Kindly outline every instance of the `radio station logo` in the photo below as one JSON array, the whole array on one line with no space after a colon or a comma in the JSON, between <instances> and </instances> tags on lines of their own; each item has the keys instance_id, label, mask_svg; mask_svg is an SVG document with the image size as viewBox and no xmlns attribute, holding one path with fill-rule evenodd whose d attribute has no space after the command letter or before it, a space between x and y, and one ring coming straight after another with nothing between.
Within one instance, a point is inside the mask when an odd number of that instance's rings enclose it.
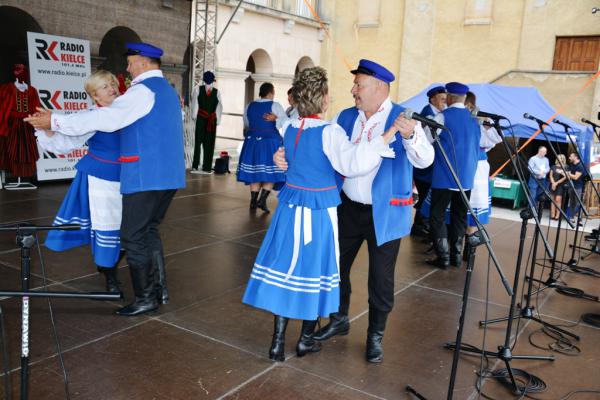
<instances>
[{"instance_id":1,"label":"radio station logo","mask_svg":"<svg viewBox=\"0 0 600 400\"><path fill-rule=\"evenodd\" d=\"M53 91L41 89L38 92L41 101L47 109L51 109L65 111L76 111L88 109L88 94L84 91L63 91L59 90Z\"/></svg>"},{"instance_id":2,"label":"radio station logo","mask_svg":"<svg viewBox=\"0 0 600 400\"><path fill-rule=\"evenodd\" d=\"M85 52L85 48L83 44L80 44L71 42L54 40L50 42L40 38L35 38L36 56L37 59L82 65L86 63Z\"/></svg>"}]
</instances>

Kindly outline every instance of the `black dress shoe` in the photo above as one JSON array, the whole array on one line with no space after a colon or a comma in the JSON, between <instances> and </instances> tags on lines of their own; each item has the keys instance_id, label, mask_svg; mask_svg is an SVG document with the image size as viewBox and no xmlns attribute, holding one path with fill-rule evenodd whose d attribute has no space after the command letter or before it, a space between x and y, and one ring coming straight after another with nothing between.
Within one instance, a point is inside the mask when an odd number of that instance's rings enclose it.
<instances>
[{"instance_id":1,"label":"black dress shoe","mask_svg":"<svg viewBox=\"0 0 600 400\"><path fill-rule=\"evenodd\" d=\"M323 341L337 335L343 336L348 334L349 330L350 324L348 316L343 314L338 313L334 313L330 315L330 319L329 323L314 334L313 338L319 341Z\"/></svg>"},{"instance_id":2,"label":"black dress shoe","mask_svg":"<svg viewBox=\"0 0 600 400\"><path fill-rule=\"evenodd\" d=\"M308 353L312 353L319 352L321 348L321 344L314 339L314 329L317 323L317 320L304 320L302 326L301 330L301 334L296 346L296 352L298 357L302 357Z\"/></svg>"},{"instance_id":3,"label":"black dress shoe","mask_svg":"<svg viewBox=\"0 0 600 400\"><path fill-rule=\"evenodd\" d=\"M116 311L116 315L127 316L134 316L152 312L158 309L158 303L154 297L146 300L138 299L133 303L126 306Z\"/></svg>"},{"instance_id":4,"label":"black dress shoe","mask_svg":"<svg viewBox=\"0 0 600 400\"><path fill-rule=\"evenodd\" d=\"M441 269L445 269L449 267L450 263L449 259L437 257L434 259L426 260L427 264Z\"/></svg>"}]
</instances>

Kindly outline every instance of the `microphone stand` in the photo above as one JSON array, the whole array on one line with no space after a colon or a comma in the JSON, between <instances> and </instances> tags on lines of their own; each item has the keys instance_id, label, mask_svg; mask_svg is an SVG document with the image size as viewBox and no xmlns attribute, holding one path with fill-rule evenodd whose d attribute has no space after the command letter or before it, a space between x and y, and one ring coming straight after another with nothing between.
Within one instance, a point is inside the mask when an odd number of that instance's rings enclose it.
<instances>
[{"instance_id":1,"label":"microphone stand","mask_svg":"<svg viewBox=\"0 0 600 400\"><path fill-rule=\"evenodd\" d=\"M516 317L532 320L557 331L575 338L579 340L578 336L574 334L542 320L534 316L534 308L531 304L531 300L533 287L533 283L530 278L526 298L526 303L524 307L517 305L518 314L513 316L513 312L516 301L517 292L515 289L511 301L511 305L508 316L500 318L484 321L480 321L480 326L485 326L494 323L508 321L507 330L505 340L505 345L500 347L498 352L489 352L483 351L485 355L499 358L503 360L507 365L510 360L515 357L510 354L509 342L510 340L512 320ZM527 229L528 219L536 215L536 208L532 199L535 194L529 192L528 185L525 185L524 175L515 160L510 153L510 147L506 141L502 132L501 135L510 159L522 185L527 188L526 192L526 196L528 203L528 209L521 211L522 224L520 242L517 258L514 286L517 286L517 281L519 277L525 238ZM536 225L532 246L533 252L530 273L530 277L534 277L538 243L538 239L542 238L546 246L546 250L550 258L555 258L555 252L549 249L549 246L541 228L540 220L543 210L543 202L541 199L538 203ZM544 196L551 198L547 189L545 186L541 186L544 192ZM476 349L472 351L480 355L482 350ZM497 130L502 131L497 120L495 122L497 126ZM514 381L513 386L517 392L519 391ZM566 216L559 206L562 215ZM544 128L540 124L540 129ZM515 156L519 153L515 151ZM533 358L526 357L528 360ZM534 174L534 179L537 179Z\"/></svg>"},{"instance_id":2,"label":"microphone stand","mask_svg":"<svg viewBox=\"0 0 600 400\"><path fill-rule=\"evenodd\" d=\"M21 262L21 291L12 291L0 290L0 297L22 297L21 350L21 377L20 400L26 400L28 396L29 356L29 338L30 320L29 322L30 311L29 298L34 297L59 298L73 298L103 300L118 300L121 296L121 294L98 292L87 293L73 292L35 291L30 291L29 285L30 279L30 272L31 250L37 243L37 232L48 230L73 230L80 229L80 225L37 226L26 224L19 224L11 226L0 226L0 232L11 231L16 231L16 242L21 250L20 254Z\"/></svg>"},{"instance_id":3,"label":"microphone stand","mask_svg":"<svg viewBox=\"0 0 600 400\"><path fill-rule=\"evenodd\" d=\"M491 245L488 233L477 217L471 206L468 198L457 174L445 150L441 144L439 137L435 129L430 129L433 140L444 160L444 162L458 188L462 200L467 207L473 218L477 227L477 231L467 237L466 245L468 258L467 262L465 284L463 290L461 308L456 336L455 347L456 351L454 352L449 383L447 395L447 400L453 399L453 395L457 372L458 364L461 348L464 325L468 302L468 298L475 257L476 247L484 243L497 270L505 289L510 297L514 293L503 272L499 262ZM409 385L405 390L421 399L426 399ZM448 128L444 128L450 135L451 133Z\"/></svg>"},{"instance_id":4,"label":"microphone stand","mask_svg":"<svg viewBox=\"0 0 600 400\"><path fill-rule=\"evenodd\" d=\"M511 366L511 361L515 359L520 360L538 360L553 361L555 356L513 355L511 348L512 328L514 319L519 317L519 314L512 313L515 308L518 292L518 287L521 276L521 272L522 259L529 219L533 218L536 224L536 229L540 234L534 237L536 248L539 236L547 243L543 234L541 234L540 224L537 211L532 200L533 194L530 193L523 171L517 161L518 152L509 144L499 123L499 119L493 119L495 128L501 137L506 152L520 183L524 190L527 201L528 207L522 210L520 214L522 220L514 279L508 317L487 321L480 321L480 326L484 326L490 323L508 321L505 333L504 341L503 345L498 346L498 351L494 352L470 346L462 351L468 353L483 355L487 357L493 357L503 361L506 367L513 393L521 395L526 391L526 387L521 389ZM444 346L450 349L455 348L454 344L448 343ZM546 250L553 254L548 244Z\"/></svg>"}]
</instances>

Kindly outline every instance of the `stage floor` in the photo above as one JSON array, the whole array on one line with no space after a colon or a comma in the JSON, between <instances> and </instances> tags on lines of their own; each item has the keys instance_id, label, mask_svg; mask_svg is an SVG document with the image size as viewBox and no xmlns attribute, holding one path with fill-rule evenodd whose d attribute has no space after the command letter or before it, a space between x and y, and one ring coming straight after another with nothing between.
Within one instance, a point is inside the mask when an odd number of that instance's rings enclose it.
<instances>
[{"instance_id":1,"label":"stage floor","mask_svg":"<svg viewBox=\"0 0 600 400\"><path fill-rule=\"evenodd\" d=\"M52 301L72 399L337 399L410 399L403 389L409 384L429 399L445 399L453 354L442 346L455 338L466 268L443 271L425 265L425 245L410 237L403 239L396 270L396 297L384 339L385 360L380 366L367 363L364 355L367 324L367 253L364 245L352 269L351 333L323 343L322 352L297 359L293 350L299 334L299 322L290 323L287 331L286 362L276 364L267 358L273 325L272 315L241 304L241 298L255 257L270 220L270 215L248 213L248 190L232 176L188 176L187 189L178 191L161 229L165 249L171 303L152 315L129 318L113 315L116 308L125 303L65 299ZM536 322L521 320L514 354L556 355L556 361L516 361L511 364L543 379L548 385L547 392L533 395L537 398L558 399L572 391L584 389L600 390L600 329L577 322L583 313L600 313L600 303L565 296L548 289L532 299L545 322L575 326L569 329L581 336L581 355L571 356L538 349L529 343L529 335L540 327ZM63 377L52 334L46 299L31 299L31 348L30 399L65 399ZM52 182L32 191L0 191L0 224L28 221L40 225L51 223L69 184ZM51 290L99 291L103 289L103 279L96 271L87 247L61 253L53 253L41 247ZM482 247L477 252L464 337L466 343L481 346L484 332L476 323L485 316L488 252ZM495 219L488 226L494 248L510 283L513 279L521 222ZM13 397L19 397L20 301L6 298L0 301L6 324ZM20 286L19 251L13 233L0 232L0 290L18 290ZM454 399L477 399L476 385L479 357L461 356ZM493 266L489 270L489 318L506 316L510 301ZM600 278L565 272L560 278L570 285L600 296ZM488 328L485 347L492 350L504 342L505 322ZM484 393L499 399L512 398L508 390L490 379L484 383ZM119 271L127 302L132 298L129 276L124 260ZM36 253L32 260L32 286L38 288L42 285L40 263ZM579 264L600 271L599 256L591 255ZM533 334L532 342L546 347L552 340L543 334ZM528 258L533 229L530 225L524 260ZM598 394L578 394L574 399L598 399ZM490 358L488 367L495 369L505 366ZM276 198L268 199L274 211ZM564 259L571 257L567 246ZM554 230L549 239L554 244ZM558 254L563 254L563 241Z\"/></svg>"}]
</instances>

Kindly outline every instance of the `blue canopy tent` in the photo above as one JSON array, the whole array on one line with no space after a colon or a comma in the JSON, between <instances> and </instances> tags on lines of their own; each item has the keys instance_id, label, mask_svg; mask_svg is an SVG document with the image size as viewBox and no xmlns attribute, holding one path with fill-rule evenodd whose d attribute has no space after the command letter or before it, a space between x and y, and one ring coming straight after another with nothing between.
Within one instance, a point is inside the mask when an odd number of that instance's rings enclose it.
<instances>
[{"instance_id":1,"label":"blue canopy tent","mask_svg":"<svg viewBox=\"0 0 600 400\"><path fill-rule=\"evenodd\" d=\"M538 129L537 123L523 117L524 112L545 121L553 115L555 111L534 87L522 87L504 86L493 84L468 84L469 88L477 97L477 106L484 111L505 116L510 120L510 124L505 121L500 123L502 127L512 127L512 129L503 129L507 137L514 135L520 138L530 138ZM585 164L589 165L591 146L594 134L589 126L579 124L561 115L557 115L556 118L572 127L571 137L577 144ZM415 96L400 104L418 113L429 101L426 94L428 90L441 84L436 83L431 85ZM546 134L550 140L565 143L571 143L566 136L564 128L560 125L552 123L545 130ZM544 134L540 133L535 139L545 140Z\"/></svg>"}]
</instances>

